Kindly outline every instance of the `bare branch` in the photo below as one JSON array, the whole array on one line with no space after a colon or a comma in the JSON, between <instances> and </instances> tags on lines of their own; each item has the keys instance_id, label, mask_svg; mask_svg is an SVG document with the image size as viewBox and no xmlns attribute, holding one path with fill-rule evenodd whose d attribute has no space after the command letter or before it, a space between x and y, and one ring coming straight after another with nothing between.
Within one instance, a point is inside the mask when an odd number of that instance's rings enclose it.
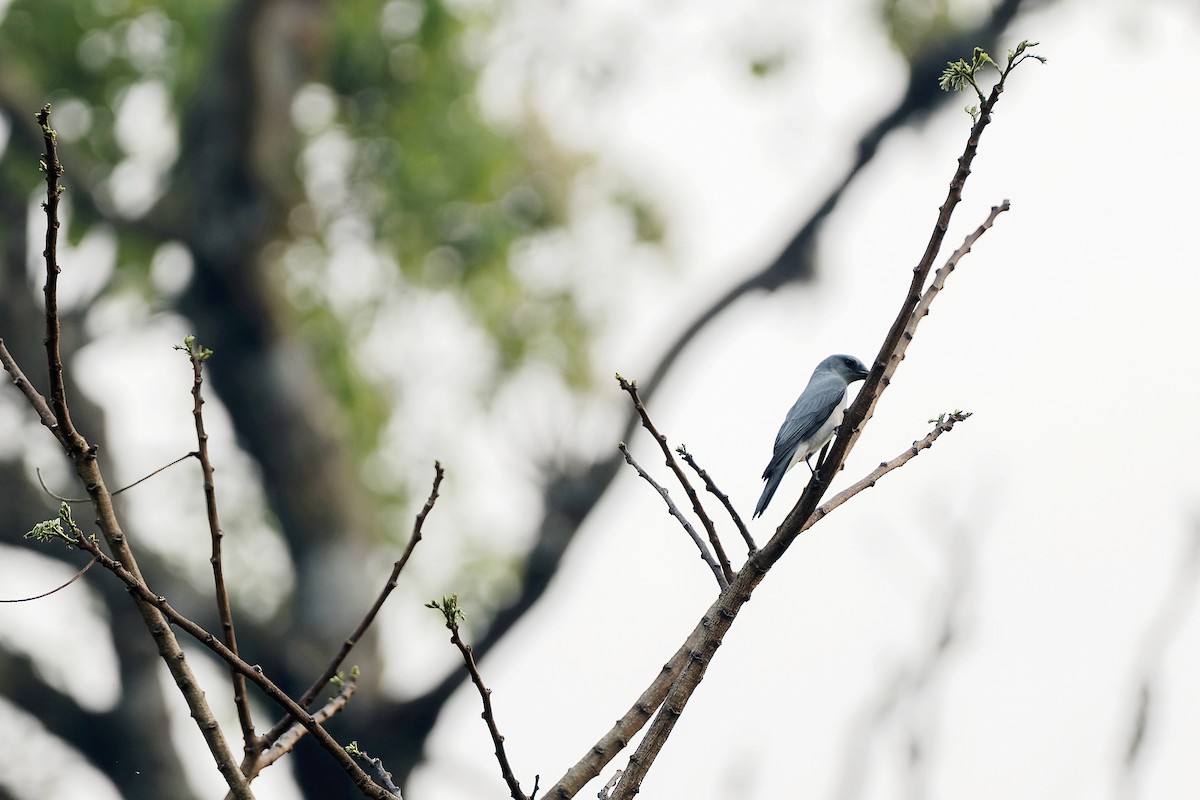
<instances>
[{"instance_id":1,"label":"bare branch","mask_svg":"<svg viewBox=\"0 0 1200 800\"><path fill-rule=\"evenodd\" d=\"M504 738L499 732L491 701L491 690L486 687L474 659L471 646L465 643L460 636L458 623L464 616L458 605L457 594L442 598L442 602L432 601L425 606L438 610L443 614L446 626L451 633L451 642L459 649L468 673L480 696L483 707L482 717L486 723L495 747L495 753L504 779L509 788L512 800L532 800L532 796L526 796L521 789L518 781L513 772L504 747ZM540 776L536 776L533 793L536 794Z\"/></svg>"},{"instance_id":2,"label":"bare branch","mask_svg":"<svg viewBox=\"0 0 1200 800\"><path fill-rule=\"evenodd\" d=\"M618 784L623 774L623 770L618 769L597 795L598 800L609 800L611 792Z\"/></svg>"},{"instance_id":3,"label":"bare branch","mask_svg":"<svg viewBox=\"0 0 1200 800\"><path fill-rule=\"evenodd\" d=\"M667 505L669 513L677 518L696 545L700 553L700 557L707 563L714 574L720 589L724 590L728 584L723 571L716 561L698 533L670 498L668 490L659 484L634 460L625 443L621 442L618 446L627 463L635 469L639 475L651 485L662 498Z\"/></svg>"},{"instance_id":4,"label":"bare branch","mask_svg":"<svg viewBox=\"0 0 1200 800\"><path fill-rule=\"evenodd\" d=\"M752 554L757 550L757 546L742 519L732 504L727 494L720 490L707 472L699 466L694 457L682 444L677 450L681 456L705 483L707 491L715 495L726 509L746 544L748 549L748 554Z\"/></svg>"},{"instance_id":5,"label":"bare branch","mask_svg":"<svg viewBox=\"0 0 1200 800\"><path fill-rule=\"evenodd\" d=\"M698 496L674 457L665 435L660 433L652 422L638 392L636 382L628 382L618 374L616 378L621 388L629 394L640 417L643 425L659 445L664 455L666 464L670 468L685 491L694 510L705 529L721 569L722 578L719 582L723 589L733 577L733 570L720 542L714 525L703 508Z\"/></svg>"},{"instance_id":6,"label":"bare branch","mask_svg":"<svg viewBox=\"0 0 1200 800\"><path fill-rule=\"evenodd\" d=\"M401 789L394 784L392 773L387 770L381 758L373 757L358 747L357 742L352 742L347 747L347 752L364 764L365 768L373 778L388 790L398 797Z\"/></svg>"},{"instance_id":7,"label":"bare branch","mask_svg":"<svg viewBox=\"0 0 1200 800\"><path fill-rule=\"evenodd\" d=\"M56 421L68 450L81 451L86 444L74 429L67 404L60 345L61 330L57 304L57 282L61 269L57 259L57 239L60 226L58 211L61 195L66 189L59 184L59 178L65 173L57 153L57 134L49 125L50 104L45 104L36 117L42 132L45 150L42 165L47 186L46 200L43 205L47 220L43 255L45 262L46 279L44 287L45 307L45 346L49 374L50 404Z\"/></svg>"},{"instance_id":8,"label":"bare branch","mask_svg":"<svg viewBox=\"0 0 1200 800\"><path fill-rule=\"evenodd\" d=\"M232 612L223 569L222 542L224 535L219 518L213 468L208 448L208 440L203 417L203 364L212 355L212 351L196 344L194 336L186 336L182 347L176 348L186 352L193 371L193 383L191 393L193 397L193 414L198 446L196 453L202 469L206 514L210 532L211 546L210 562L214 579L214 593L224 641L233 654L239 654ZM262 747L255 733L248 698L245 678L235 669L230 667L235 704L243 737L243 748L246 758L253 758Z\"/></svg>"}]
</instances>

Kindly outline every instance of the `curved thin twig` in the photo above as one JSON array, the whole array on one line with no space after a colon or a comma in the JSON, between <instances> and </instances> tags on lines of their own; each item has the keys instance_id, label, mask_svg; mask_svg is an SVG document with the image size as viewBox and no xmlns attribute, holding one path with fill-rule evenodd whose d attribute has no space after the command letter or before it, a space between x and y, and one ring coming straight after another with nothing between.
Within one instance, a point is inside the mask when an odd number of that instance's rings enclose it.
<instances>
[{"instance_id":1,"label":"curved thin twig","mask_svg":"<svg viewBox=\"0 0 1200 800\"><path fill-rule=\"evenodd\" d=\"M672 500L667 489L659 484L634 460L625 443L621 442L618 446L627 463L635 469L639 475L653 487L667 505L669 513L677 519L694 542L698 549L701 557L713 572L720 589L724 590L728 585L723 570L705 544L703 540L695 529Z\"/></svg>"},{"instance_id":2,"label":"curved thin twig","mask_svg":"<svg viewBox=\"0 0 1200 800\"><path fill-rule=\"evenodd\" d=\"M97 559L93 557L89 562L67 581L61 585L49 591L30 597L15 599L0 599L0 603L20 603L34 601L54 594L68 587L85 574L95 565Z\"/></svg>"}]
</instances>

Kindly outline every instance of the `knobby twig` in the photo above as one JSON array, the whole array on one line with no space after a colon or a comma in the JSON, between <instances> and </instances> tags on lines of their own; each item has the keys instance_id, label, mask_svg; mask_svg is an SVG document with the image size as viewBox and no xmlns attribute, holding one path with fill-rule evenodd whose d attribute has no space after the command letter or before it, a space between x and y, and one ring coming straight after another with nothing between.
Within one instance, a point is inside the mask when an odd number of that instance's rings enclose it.
<instances>
[{"instance_id":1,"label":"knobby twig","mask_svg":"<svg viewBox=\"0 0 1200 800\"><path fill-rule=\"evenodd\" d=\"M234 655L239 654L231 606L224 574L222 552L223 531L219 518L214 477L214 470L208 448L208 437L203 420L203 364L214 352L197 344L193 335L184 338L184 344L175 348L186 352L193 371L193 382L191 392L193 399L193 415L198 447L196 453L202 469L206 514L210 533L211 545L210 563L213 572L215 597L224 643ZM246 758L253 758L262 747L255 733L245 678L235 669L230 667L235 704L243 737L243 748Z\"/></svg>"},{"instance_id":2,"label":"knobby twig","mask_svg":"<svg viewBox=\"0 0 1200 800\"><path fill-rule=\"evenodd\" d=\"M728 495L719 489L706 470L700 467L693 455L681 444L676 450L704 482L707 490L718 498L727 511L745 542L748 549L748 554L752 554L757 550L757 546L742 519L734 507Z\"/></svg>"},{"instance_id":3,"label":"knobby twig","mask_svg":"<svg viewBox=\"0 0 1200 800\"><path fill-rule=\"evenodd\" d=\"M664 455L666 464L672 471L685 491L694 510L705 529L720 566L722 577L719 581L723 589L733 577L733 570L721 544L714 525L700 503L699 497L676 460L667 442L666 436L660 433L654 425L638 393L636 381L628 382L620 375L616 375L619 386L629 394L643 425L659 445Z\"/></svg>"},{"instance_id":4,"label":"knobby twig","mask_svg":"<svg viewBox=\"0 0 1200 800\"><path fill-rule=\"evenodd\" d=\"M599 776L602 769L625 747L659 707L701 640L699 630L695 630L663 667L653 681L629 709L600 740L589 749L586 755L566 772L547 793L546 797L552 800L567 800L574 797L586 783Z\"/></svg>"},{"instance_id":5,"label":"knobby twig","mask_svg":"<svg viewBox=\"0 0 1200 800\"><path fill-rule=\"evenodd\" d=\"M1200 521L1194 523L1185 550L1178 562L1178 569L1141 636L1141 643L1137 650L1136 702L1133 715L1130 719L1118 783L1117 798L1133 798L1136 794L1137 772L1154 719L1154 711L1164 703L1161 675L1166 655L1184 628L1200 576Z\"/></svg>"},{"instance_id":6,"label":"knobby twig","mask_svg":"<svg viewBox=\"0 0 1200 800\"><path fill-rule=\"evenodd\" d=\"M482 717L486 723L495 747L495 753L503 778L508 786L513 800L535 800L541 775L536 775L532 795L525 796L513 772L504 747L504 738L499 732L491 701L491 690L486 687L474 659L471 646L465 643L460 636L458 622L465 616L458 605L457 595L452 595L439 601L431 601L425 606L438 610L443 614L446 627L451 631L451 641L459 650L463 658L464 664L480 696L483 706Z\"/></svg>"},{"instance_id":7,"label":"knobby twig","mask_svg":"<svg viewBox=\"0 0 1200 800\"><path fill-rule=\"evenodd\" d=\"M356 741L347 746L347 752L364 764L366 769L378 783L399 797L401 789L394 784L392 773L388 771L380 758L371 756L359 748Z\"/></svg>"},{"instance_id":8,"label":"knobby twig","mask_svg":"<svg viewBox=\"0 0 1200 800\"><path fill-rule=\"evenodd\" d=\"M961 199L962 190L976 154L980 137L991 119L991 113L1002 92L1007 74L1005 70L979 109L925 252L913 271L912 283L863 387L846 415L826 461L807 486L799 500L770 541L753 555L697 627L704 629L703 640L675 682L634 754L614 795L614 800L628 800L638 793L643 780L706 671L708 665L737 614L757 585L804 529L804 525L815 511L832 479L841 469L850 450L887 384L884 379L894 372L905 337L913 323L913 316L946 233L953 211Z\"/></svg>"},{"instance_id":9,"label":"knobby twig","mask_svg":"<svg viewBox=\"0 0 1200 800\"><path fill-rule=\"evenodd\" d=\"M47 187L46 200L41 204L46 216L46 229L43 255L45 262L46 281L44 287L45 309L45 335L44 342L47 358L52 409L57 425L65 439L68 449L79 449L81 438L74 430L67 405L60 346L61 330L57 305L57 283L61 268L57 261L57 237L60 226L58 212L61 196L66 189L59 184L59 178L65 173L58 156L56 134L49 124L50 104L46 104L36 115L43 137L45 152L40 166L44 173Z\"/></svg>"},{"instance_id":10,"label":"knobby twig","mask_svg":"<svg viewBox=\"0 0 1200 800\"><path fill-rule=\"evenodd\" d=\"M712 571L720 589L724 590L728 585L723 571L705 544L703 539L670 498L668 490L655 481L633 458L624 442L620 442L617 447L623 455L627 463L635 469L640 476L649 483L662 498L666 504L671 515L676 517L697 546L701 557L708 565Z\"/></svg>"},{"instance_id":11,"label":"knobby twig","mask_svg":"<svg viewBox=\"0 0 1200 800\"><path fill-rule=\"evenodd\" d=\"M415 518L409 541L401 556L393 565L392 572L376 600L355 630L344 642L340 650L322 674L310 687L300 699L300 705L307 707L321 690L337 673L345 659L365 634L391 593L396 588L399 575L407 563L414 549L423 536L423 526L439 495L440 486L444 476L444 469L438 460L434 464L435 473L429 497ZM263 737L268 747L294 722L290 716L285 716Z\"/></svg>"}]
</instances>

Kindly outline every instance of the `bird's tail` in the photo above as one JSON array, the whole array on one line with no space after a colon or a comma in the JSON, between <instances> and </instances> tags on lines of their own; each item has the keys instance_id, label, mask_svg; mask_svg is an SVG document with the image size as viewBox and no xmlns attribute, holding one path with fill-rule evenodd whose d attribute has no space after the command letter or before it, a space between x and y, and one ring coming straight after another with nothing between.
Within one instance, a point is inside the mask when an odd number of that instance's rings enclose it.
<instances>
[{"instance_id":1,"label":"bird's tail","mask_svg":"<svg viewBox=\"0 0 1200 800\"><path fill-rule=\"evenodd\" d=\"M766 483L755 510L752 519L760 516L765 510L777 489L787 469L781 469L763 476L765 477Z\"/></svg>"}]
</instances>

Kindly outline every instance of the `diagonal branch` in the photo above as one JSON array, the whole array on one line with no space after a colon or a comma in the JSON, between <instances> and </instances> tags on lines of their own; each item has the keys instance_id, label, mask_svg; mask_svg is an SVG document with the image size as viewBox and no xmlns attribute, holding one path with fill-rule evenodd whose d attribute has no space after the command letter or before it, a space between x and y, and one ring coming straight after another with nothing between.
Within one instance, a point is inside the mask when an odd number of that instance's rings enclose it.
<instances>
[{"instance_id":1,"label":"diagonal branch","mask_svg":"<svg viewBox=\"0 0 1200 800\"><path fill-rule=\"evenodd\" d=\"M834 510L858 494L875 485L880 478L892 471L899 468L918 455L921 451L931 448L933 444L941 435L950 431L958 423L973 415L969 412L956 411L939 417L933 430L922 439L894 458L881 464L864 478L836 495L826 503L816 509L803 525L801 532L806 531Z\"/></svg>"}]
</instances>

